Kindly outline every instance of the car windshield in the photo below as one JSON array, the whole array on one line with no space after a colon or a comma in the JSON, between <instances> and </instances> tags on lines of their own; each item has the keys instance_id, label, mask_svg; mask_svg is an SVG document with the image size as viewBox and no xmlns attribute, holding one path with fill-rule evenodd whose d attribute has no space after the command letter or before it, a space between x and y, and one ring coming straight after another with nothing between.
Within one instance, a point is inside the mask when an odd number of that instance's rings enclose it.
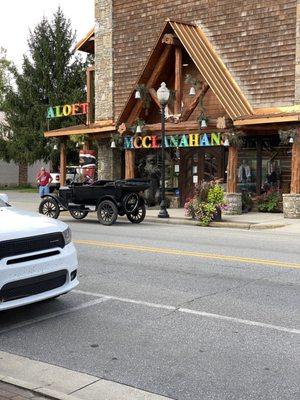
<instances>
[{"instance_id":1,"label":"car windshield","mask_svg":"<svg viewBox=\"0 0 300 400\"><path fill-rule=\"evenodd\" d=\"M9 205L6 203L0 198L0 208L2 207L6 207Z\"/></svg>"}]
</instances>

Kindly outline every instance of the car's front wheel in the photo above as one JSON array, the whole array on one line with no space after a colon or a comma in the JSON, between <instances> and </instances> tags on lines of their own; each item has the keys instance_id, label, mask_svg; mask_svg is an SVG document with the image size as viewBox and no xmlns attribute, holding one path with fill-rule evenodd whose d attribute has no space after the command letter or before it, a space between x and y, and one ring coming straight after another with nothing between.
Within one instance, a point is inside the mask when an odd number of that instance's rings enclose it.
<instances>
[{"instance_id":1,"label":"car's front wheel","mask_svg":"<svg viewBox=\"0 0 300 400\"><path fill-rule=\"evenodd\" d=\"M41 201L39 208L39 213L49 217L52 218L57 219L60 213L60 208L58 202L53 199L49 197L47 197Z\"/></svg>"}]
</instances>

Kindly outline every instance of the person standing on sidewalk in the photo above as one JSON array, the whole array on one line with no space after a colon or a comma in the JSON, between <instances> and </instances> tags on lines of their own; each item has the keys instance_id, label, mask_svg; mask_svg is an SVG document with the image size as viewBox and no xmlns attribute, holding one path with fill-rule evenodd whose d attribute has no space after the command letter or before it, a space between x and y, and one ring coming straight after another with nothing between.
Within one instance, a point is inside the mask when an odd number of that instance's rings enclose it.
<instances>
[{"instance_id":1,"label":"person standing on sidewalk","mask_svg":"<svg viewBox=\"0 0 300 400\"><path fill-rule=\"evenodd\" d=\"M39 193L40 197L49 194L50 191L49 186L53 179L52 178L49 172L46 171L44 167L43 166L40 170L40 171L37 176L37 182L39 186Z\"/></svg>"}]
</instances>

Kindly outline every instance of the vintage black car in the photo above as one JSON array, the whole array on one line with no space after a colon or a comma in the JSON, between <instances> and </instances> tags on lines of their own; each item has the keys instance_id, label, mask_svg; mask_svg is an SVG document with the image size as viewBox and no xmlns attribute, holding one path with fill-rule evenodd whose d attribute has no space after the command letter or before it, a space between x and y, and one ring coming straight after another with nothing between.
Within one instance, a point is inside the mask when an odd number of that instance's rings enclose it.
<instances>
[{"instance_id":1,"label":"vintage black car","mask_svg":"<svg viewBox=\"0 0 300 400\"><path fill-rule=\"evenodd\" d=\"M72 217L76 219L82 219L86 217L89 212L97 212L97 216L100 223L104 225L112 225L117 219L118 215L122 216L126 215L129 221L133 223L139 223L144 220L146 213L146 208L144 199L142 193L150 187L150 181L142 179L129 179L125 180L100 180L90 184L75 183L59 189L58 195L52 194L46 195L41 202L39 208L40 213L53 218L58 218L61 211L69 211Z\"/></svg>"}]
</instances>

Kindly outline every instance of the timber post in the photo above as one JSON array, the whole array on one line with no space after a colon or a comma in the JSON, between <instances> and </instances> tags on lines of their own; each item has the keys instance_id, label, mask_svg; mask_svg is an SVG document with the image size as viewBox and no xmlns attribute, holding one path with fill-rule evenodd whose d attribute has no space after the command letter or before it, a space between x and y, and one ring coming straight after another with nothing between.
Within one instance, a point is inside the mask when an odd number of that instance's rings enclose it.
<instances>
[{"instance_id":1,"label":"timber post","mask_svg":"<svg viewBox=\"0 0 300 400\"><path fill-rule=\"evenodd\" d=\"M182 49L180 46L176 46L175 49L175 95L174 110L174 114L180 114L181 112L182 91Z\"/></svg>"},{"instance_id":2,"label":"timber post","mask_svg":"<svg viewBox=\"0 0 300 400\"><path fill-rule=\"evenodd\" d=\"M300 128L297 127L296 134L292 148L291 173L291 181L290 194L283 194L283 207L284 217L287 218L296 219L294 218L300 219Z\"/></svg>"},{"instance_id":3,"label":"timber post","mask_svg":"<svg viewBox=\"0 0 300 400\"><path fill-rule=\"evenodd\" d=\"M230 215L242 214L242 197L241 193L237 193L237 179L238 157L238 150L237 146L230 146L228 155L227 176L226 196L227 207L224 213Z\"/></svg>"},{"instance_id":4,"label":"timber post","mask_svg":"<svg viewBox=\"0 0 300 400\"><path fill-rule=\"evenodd\" d=\"M292 155L291 176L291 186L290 193L293 194L300 194L300 128L297 128L296 135L292 148Z\"/></svg>"},{"instance_id":5,"label":"timber post","mask_svg":"<svg viewBox=\"0 0 300 400\"><path fill-rule=\"evenodd\" d=\"M131 179L135 177L135 152L132 150L125 150L125 179Z\"/></svg>"},{"instance_id":6,"label":"timber post","mask_svg":"<svg viewBox=\"0 0 300 400\"><path fill-rule=\"evenodd\" d=\"M66 141L65 139L61 139L60 146L60 186L65 186L66 182Z\"/></svg>"},{"instance_id":7,"label":"timber post","mask_svg":"<svg viewBox=\"0 0 300 400\"><path fill-rule=\"evenodd\" d=\"M237 147L233 146L230 146L229 149L228 157L227 174L227 185L226 189L227 193L236 193L237 191L237 177L238 157L238 151Z\"/></svg>"}]
</instances>

